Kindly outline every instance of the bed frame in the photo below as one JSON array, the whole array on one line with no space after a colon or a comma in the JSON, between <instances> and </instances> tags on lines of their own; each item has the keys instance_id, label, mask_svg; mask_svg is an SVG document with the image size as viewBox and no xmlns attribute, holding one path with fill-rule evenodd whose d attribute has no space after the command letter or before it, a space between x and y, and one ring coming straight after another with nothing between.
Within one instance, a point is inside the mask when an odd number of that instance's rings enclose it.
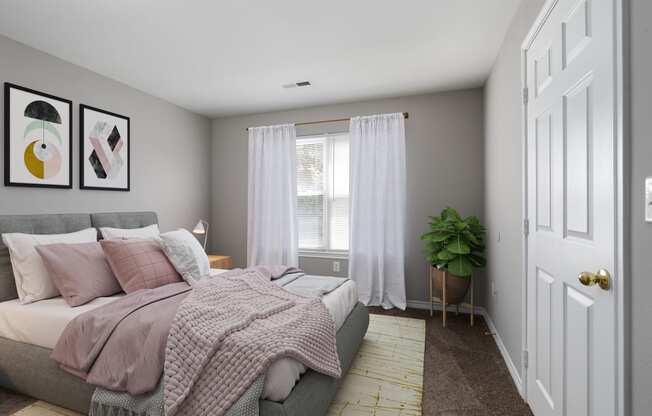
<instances>
[{"instance_id":1,"label":"bed frame","mask_svg":"<svg viewBox=\"0 0 652 416\"><path fill-rule=\"evenodd\" d=\"M54 361L50 359L51 349L18 342L0 337L0 386L87 415L94 387L60 369ZM92 227L138 228L158 223L156 212L126 212L121 213L71 214L19 215L0 215L0 233L19 232L37 234L48 234L69 233ZM260 400L260 416L270 416L325 415L339 387L341 379L336 379L308 370L301 378L287 398L282 402ZM348 370L357 352L368 327L369 319L367 310L362 304L358 303L337 333L337 347L343 374ZM0 302L18 298L8 251L0 239Z\"/></svg>"}]
</instances>

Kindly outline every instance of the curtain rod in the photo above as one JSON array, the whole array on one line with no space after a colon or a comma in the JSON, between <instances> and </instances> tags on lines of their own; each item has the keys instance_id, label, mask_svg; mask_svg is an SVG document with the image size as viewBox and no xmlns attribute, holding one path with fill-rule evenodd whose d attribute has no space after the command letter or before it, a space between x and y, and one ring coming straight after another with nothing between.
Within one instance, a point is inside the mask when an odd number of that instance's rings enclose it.
<instances>
[{"instance_id":1,"label":"curtain rod","mask_svg":"<svg viewBox=\"0 0 652 416\"><path fill-rule=\"evenodd\" d=\"M349 121L351 119L349 118L342 118L338 119L335 119L323 120L304 122L295 123L295 126L318 124L326 123L339 122ZM403 112L403 115L405 119L409 119L409 113L407 112ZM249 131L249 127L244 130Z\"/></svg>"}]
</instances>

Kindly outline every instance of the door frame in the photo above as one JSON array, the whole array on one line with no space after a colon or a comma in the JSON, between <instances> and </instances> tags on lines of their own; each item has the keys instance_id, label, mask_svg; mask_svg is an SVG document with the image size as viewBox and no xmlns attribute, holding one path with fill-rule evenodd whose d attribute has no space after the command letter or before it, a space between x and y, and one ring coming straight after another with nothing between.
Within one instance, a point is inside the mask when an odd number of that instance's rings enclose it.
<instances>
[{"instance_id":1,"label":"door frame","mask_svg":"<svg viewBox=\"0 0 652 416\"><path fill-rule=\"evenodd\" d=\"M616 239L614 247L615 255L615 277L613 287L616 305L616 360L617 416L626 416L629 412L628 393L630 382L630 371L628 363L630 331L628 325L630 310L624 306L629 304L629 262L627 238L629 234L629 205L630 186L626 179L629 172L624 166L629 166L630 152L629 125L629 35L625 30L629 21L629 0L611 0L612 4L615 31L614 38L615 50L613 62L615 77L615 92L614 127L616 140L615 147L615 158L616 170L615 187ZM527 338L528 332L528 235L529 231L528 214L528 170L527 155L528 123L527 116L528 102L526 98L527 80L527 52L556 4L559 0L547 0L531 27L521 46L521 87L523 92L522 109L522 202L522 221L523 227L521 252L523 257L522 278L522 326L521 395L527 403L527 370L525 355L528 350Z\"/></svg>"}]
</instances>

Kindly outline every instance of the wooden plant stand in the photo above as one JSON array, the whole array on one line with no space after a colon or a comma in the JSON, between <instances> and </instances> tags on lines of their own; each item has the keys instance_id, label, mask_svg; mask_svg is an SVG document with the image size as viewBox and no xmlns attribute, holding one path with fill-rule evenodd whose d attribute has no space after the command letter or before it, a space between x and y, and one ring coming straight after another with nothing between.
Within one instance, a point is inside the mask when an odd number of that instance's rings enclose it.
<instances>
[{"instance_id":1,"label":"wooden plant stand","mask_svg":"<svg viewBox=\"0 0 652 416\"><path fill-rule=\"evenodd\" d=\"M441 305L442 313L442 326L446 328L447 307L449 306L447 303L447 287L446 283L447 279L447 272L443 270L443 278L442 299L438 298L433 295L433 271L435 268L430 264L428 270L429 287L430 309L430 316L433 317L433 309L435 304ZM470 298L471 304L463 304L461 305L470 307L470 326L474 326L474 314L475 310L474 297L474 285L473 274L469 278L471 279L470 286ZM459 310L460 304L456 304L456 314L459 314Z\"/></svg>"}]
</instances>

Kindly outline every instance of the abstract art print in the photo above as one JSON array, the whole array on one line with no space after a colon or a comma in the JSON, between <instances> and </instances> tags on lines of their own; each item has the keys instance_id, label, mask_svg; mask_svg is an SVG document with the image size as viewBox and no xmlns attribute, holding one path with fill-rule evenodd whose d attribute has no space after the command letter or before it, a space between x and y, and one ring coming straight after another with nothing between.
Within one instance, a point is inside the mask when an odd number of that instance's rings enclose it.
<instances>
[{"instance_id":1,"label":"abstract art print","mask_svg":"<svg viewBox=\"0 0 652 416\"><path fill-rule=\"evenodd\" d=\"M130 191L130 118L81 104L80 109L80 189L87 189L125 191Z\"/></svg>"},{"instance_id":2,"label":"abstract art print","mask_svg":"<svg viewBox=\"0 0 652 416\"><path fill-rule=\"evenodd\" d=\"M72 188L72 101L5 82L5 186L14 186L68 188Z\"/></svg>"}]
</instances>

